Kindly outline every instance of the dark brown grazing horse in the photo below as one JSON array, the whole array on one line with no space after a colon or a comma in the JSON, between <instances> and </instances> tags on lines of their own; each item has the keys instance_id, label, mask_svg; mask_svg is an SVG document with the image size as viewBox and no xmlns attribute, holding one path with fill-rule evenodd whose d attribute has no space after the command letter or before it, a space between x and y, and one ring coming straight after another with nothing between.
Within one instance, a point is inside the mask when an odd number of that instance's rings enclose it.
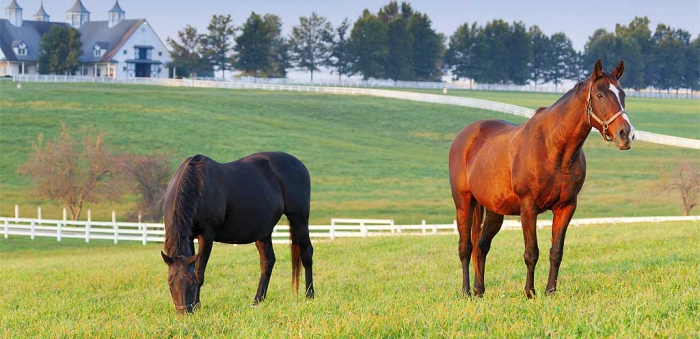
<instances>
[{"instance_id":1,"label":"dark brown grazing horse","mask_svg":"<svg viewBox=\"0 0 700 339\"><path fill-rule=\"evenodd\" d=\"M625 95L618 82L624 71L623 61L610 73L604 73L599 59L589 79L578 84L548 108L541 108L521 127L499 120L483 120L472 123L459 132L452 143L449 155L450 184L455 205L459 236L459 253L463 275L462 293L470 296L469 269L470 254L474 262L474 294L481 297L484 292L484 272L485 260L493 238L501 228L504 215L520 215L525 243L524 261L527 267L527 276L524 292L528 299L534 297L534 272L539 256L536 234L536 216L546 210L554 211L550 255L550 268L547 289L548 294L555 294L559 269L563 254L563 248L566 230L577 206L577 198L585 179L586 163L582 147L592 128L596 128L606 141L613 141L620 150L628 150L634 138L634 130L625 111Z\"/></svg>"},{"instance_id":2,"label":"dark brown grazing horse","mask_svg":"<svg viewBox=\"0 0 700 339\"><path fill-rule=\"evenodd\" d=\"M270 278L275 261L271 236L272 230L284 213L290 222L292 272L292 283L298 292L300 264L305 268L306 298L313 298L312 263L313 250L309 236L308 221L310 209L310 178L307 168L296 158L283 152L267 152L254 154L229 163L219 163L203 155L199 155L186 159L177 170L171 179L164 197L165 253L161 252L163 259L168 266L168 282L177 313L193 313L201 303L199 297L207 263L214 242L237 244L255 243L260 255L261 275L253 304L257 305L265 299ZM195 255L194 238L198 239L198 250Z\"/></svg>"}]
</instances>

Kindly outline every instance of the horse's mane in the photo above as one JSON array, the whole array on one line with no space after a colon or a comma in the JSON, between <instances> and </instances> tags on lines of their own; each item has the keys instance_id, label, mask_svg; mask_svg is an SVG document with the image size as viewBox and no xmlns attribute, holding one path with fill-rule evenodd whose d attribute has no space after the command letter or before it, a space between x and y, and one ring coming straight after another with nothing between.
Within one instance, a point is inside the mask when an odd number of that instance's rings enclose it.
<instances>
[{"instance_id":1,"label":"horse's mane","mask_svg":"<svg viewBox=\"0 0 700 339\"><path fill-rule=\"evenodd\" d=\"M192 233L193 222L202 193L202 189L204 185L206 166L208 162L204 161L204 156L198 154L190 159L180 175L175 187L176 193L175 203L172 222L164 246L166 251L170 256L175 255L179 248L180 244L187 244Z\"/></svg>"}]
</instances>

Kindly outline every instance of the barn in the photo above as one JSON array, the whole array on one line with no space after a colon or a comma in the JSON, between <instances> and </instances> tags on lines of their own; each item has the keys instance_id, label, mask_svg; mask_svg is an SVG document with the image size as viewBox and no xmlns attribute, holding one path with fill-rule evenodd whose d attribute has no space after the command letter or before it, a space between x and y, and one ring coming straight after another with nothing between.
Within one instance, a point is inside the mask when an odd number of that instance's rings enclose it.
<instances>
[{"instance_id":1,"label":"barn","mask_svg":"<svg viewBox=\"0 0 700 339\"><path fill-rule=\"evenodd\" d=\"M76 0L66 13L66 22L58 22L50 21L50 15L43 9L43 3L31 20L23 20L23 8L14 0L5 9L6 18L0 20L0 76L24 74L30 75L38 73L38 61L42 37L55 25L76 28L81 34L82 49L81 66L76 75L124 79L138 77L163 78L168 76L166 65L171 61L166 47L146 19L127 19L126 14L117 1L107 14L107 20L99 21L91 21L89 12L80 0Z\"/></svg>"}]
</instances>

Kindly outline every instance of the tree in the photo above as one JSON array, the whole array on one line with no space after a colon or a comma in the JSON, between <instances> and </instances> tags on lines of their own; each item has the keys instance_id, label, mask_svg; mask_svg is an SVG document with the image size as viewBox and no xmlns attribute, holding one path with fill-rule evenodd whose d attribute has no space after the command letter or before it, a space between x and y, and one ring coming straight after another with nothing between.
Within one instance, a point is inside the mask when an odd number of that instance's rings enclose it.
<instances>
[{"instance_id":1,"label":"tree","mask_svg":"<svg viewBox=\"0 0 700 339\"><path fill-rule=\"evenodd\" d=\"M654 78L654 85L659 88L663 89L680 88L683 83L683 74L686 69L685 48L690 45L690 35L687 31L681 30L677 30L660 23L657 27L653 37L655 43Z\"/></svg>"},{"instance_id":2,"label":"tree","mask_svg":"<svg viewBox=\"0 0 700 339\"><path fill-rule=\"evenodd\" d=\"M384 69L388 55L387 38L387 28L379 19L376 15L371 14L369 10L365 9L353 26L349 43L349 48L351 52L353 61L351 70L352 74L361 73L364 79L375 78L383 78L385 74Z\"/></svg>"},{"instance_id":3,"label":"tree","mask_svg":"<svg viewBox=\"0 0 700 339\"><path fill-rule=\"evenodd\" d=\"M449 47L445 54L445 62L448 68L456 79L465 78L477 79L481 77L481 70L480 55L484 45L480 42L483 33L480 27L475 22L471 25L465 23L457 28L455 32L450 38Z\"/></svg>"},{"instance_id":4,"label":"tree","mask_svg":"<svg viewBox=\"0 0 700 339\"><path fill-rule=\"evenodd\" d=\"M507 76L503 81L518 85L522 85L526 84L530 77L530 70L527 64L531 58L531 52L529 39L525 25L521 22L514 22L510 29L509 35L505 45L508 51L505 55L506 64L504 65L507 71Z\"/></svg>"},{"instance_id":5,"label":"tree","mask_svg":"<svg viewBox=\"0 0 700 339\"><path fill-rule=\"evenodd\" d=\"M433 30L431 21L427 15L415 11L410 17L407 26L412 44L412 65L414 69L413 74L415 80L422 81L439 81L442 76L442 72L443 66L442 62L445 54L445 37Z\"/></svg>"},{"instance_id":6,"label":"tree","mask_svg":"<svg viewBox=\"0 0 700 339\"><path fill-rule=\"evenodd\" d=\"M120 167L131 184L131 189L140 196L136 207L137 209L134 214L140 214L144 219L156 222L162 221L163 215L162 209L163 203L163 198L172 173L169 163L169 155L167 154L153 152L151 155L127 155L120 157Z\"/></svg>"},{"instance_id":7,"label":"tree","mask_svg":"<svg viewBox=\"0 0 700 339\"><path fill-rule=\"evenodd\" d=\"M235 29L230 15L214 15L211 20L207 28L209 33L202 36L204 48L203 49L203 54L210 64L217 71L221 71L225 79L225 71L233 69L234 58L231 53L235 36Z\"/></svg>"},{"instance_id":8,"label":"tree","mask_svg":"<svg viewBox=\"0 0 700 339\"><path fill-rule=\"evenodd\" d=\"M178 31L179 43L168 37L167 42L171 48L170 54L172 59L171 65L177 68L177 75L184 77L195 76L201 76L208 77L213 76L213 66L204 58L203 53L204 48L202 38L194 27L187 25L183 30Z\"/></svg>"},{"instance_id":9,"label":"tree","mask_svg":"<svg viewBox=\"0 0 700 339\"><path fill-rule=\"evenodd\" d=\"M41 48L38 59L39 68L39 72L43 74L59 74L74 73L80 66L80 58L83 53L82 48L81 35L78 30L54 24L48 32L42 36Z\"/></svg>"},{"instance_id":10,"label":"tree","mask_svg":"<svg viewBox=\"0 0 700 339\"><path fill-rule=\"evenodd\" d=\"M533 26L529 28L528 33L532 52L529 64L531 75L530 79L536 87L539 81L545 82L544 75L548 67L551 63L550 59L552 54L551 49L551 45L549 37L541 31L541 29L537 26Z\"/></svg>"},{"instance_id":11,"label":"tree","mask_svg":"<svg viewBox=\"0 0 700 339\"><path fill-rule=\"evenodd\" d=\"M548 62L544 72L544 78L546 82L550 82L555 84L555 89L558 89L558 85L561 84L563 79L573 80L577 80L580 75L576 64L577 54L573 47L570 39L563 33L555 33L550 38L550 53L547 58Z\"/></svg>"},{"instance_id":12,"label":"tree","mask_svg":"<svg viewBox=\"0 0 700 339\"><path fill-rule=\"evenodd\" d=\"M348 74L352 65L347 36L347 32L349 27L349 23L346 17L340 25L333 30L326 32L323 39L330 48L330 52L323 64L334 71L338 75L339 83L342 79L342 75Z\"/></svg>"},{"instance_id":13,"label":"tree","mask_svg":"<svg viewBox=\"0 0 700 339\"><path fill-rule=\"evenodd\" d=\"M650 20L646 17L635 17L628 26L617 24L615 30L616 36L622 40L620 60L624 60L626 68L625 73L624 82L637 90L649 86L649 79L647 75L653 60L654 45L649 27Z\"/></svg>"},{"instance_id":14,"label":"tree","mask_svg":"<svg viewBox=\"0 0 700 339\"><path fill-rule=\"evenodd\" d=\"M683 162L676 166L675 171L671 172L666 172L662 171L661 176L662 184L664 190L679 190L681 200L684 210L684 215L688 216L690 212L700 201L700 169L699 167L688 162Z\"/></svg>"},{"instance_id":15,"label":"tree","mask_svg":"<svg viewBox=\"0 0 700 339\"><path fill-rule=\"evenodd\" d=\"M244 74L249 74L257 77L262 74L268 75L277 72L274 68L274 62L275 58L274 53L275 42L279 38L281 31L281 20L275 15L266 14L264 18L252 11L250 16L243 25L241 30L241 34L236 37L236 45L234 49L237 53L237 58L235 64L236 68L244 72Z\"/></svg>"},{"instance_id":16,"label":"tree","mask_svg":"<svg viewBox=\"0 0 700 339\"><path fill-rule=\"evenodd\" d=\"M287 69L293 68L293 63L292 46L290 40L281 36L273 41L273 69L274 73L270 73L270 76L286 78L287 74Z\"/></svg>"},{"instance_id":17,"label":"tree","mask_svg":"<svg viewBox=\"0 0 700 339\"><path fill-rule=\"evenodd\" d=\"M30 177L34 184L38 196L49 199L62 200L70 214L71 220L77 220L80 216L84 202L98 202L104 199L116 199L120 197L122 185L116 184L118 176L113 170L116 166L116 158L106 149L103 133L96 136L86 133L83 139L82 147L69 133L64 123L61 128L59 135L52 141L48 142L44 145L42 133L38 136L37 141L33 143L33 152L20 168L21 173Z\"/></svg>"},{"instance_id":18,"label":"tree","mask_svg":"<svg viewBox=\"0 0 700 339\"><path fill-rule=\"evenodd\" d=\"M313 11L311 17L300 17L300 21L298 26L293 27L291 41L293 48L295 61L298 68L304 70L308 70L311 75L311 82L313 82L313 75L314 71L318 71L324 60L327 60L330 48L323 38L327 34L332 31L332 27L325 17L319 16Z\"/></svg>"},{"instance_id":19,"label":"tree","mask_svg":"<svg viewBox=\"0 0 700 339\"><path fill-rule=\"evenodd\" d=\"M682 86L691 90L700 90L700 34L687 46L686 51L686 62L687 68L683 75L683 81Z\"/></svg>"}]
</instances>

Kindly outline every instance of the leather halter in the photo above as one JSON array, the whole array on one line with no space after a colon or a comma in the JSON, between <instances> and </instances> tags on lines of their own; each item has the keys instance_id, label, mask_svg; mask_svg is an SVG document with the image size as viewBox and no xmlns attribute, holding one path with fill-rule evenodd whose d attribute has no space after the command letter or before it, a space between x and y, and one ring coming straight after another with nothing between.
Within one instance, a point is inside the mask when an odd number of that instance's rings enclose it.
<instances>
[{"instance_id":1,"label":"leather halter","mask_svg":"<svg viewBox=\"0 0 700 339\"><path fill-rule=\"evenodd\" d=\"M588 119L589 124L592 126L590 118L593 117L601 126L602 130L598 129L604 141L608 142L608 143L613 141L616 139L613 137L611 138L608 133L609 124L613 122L616 118L623 114L628 114L624 109L619 111L616 113L606 121L604 121L598 117L592 109L591 101L591 97L592 85L594 81L593 79L590 81L588 94L586 102L586 112Z\"/></svg>"}]
</instances>

